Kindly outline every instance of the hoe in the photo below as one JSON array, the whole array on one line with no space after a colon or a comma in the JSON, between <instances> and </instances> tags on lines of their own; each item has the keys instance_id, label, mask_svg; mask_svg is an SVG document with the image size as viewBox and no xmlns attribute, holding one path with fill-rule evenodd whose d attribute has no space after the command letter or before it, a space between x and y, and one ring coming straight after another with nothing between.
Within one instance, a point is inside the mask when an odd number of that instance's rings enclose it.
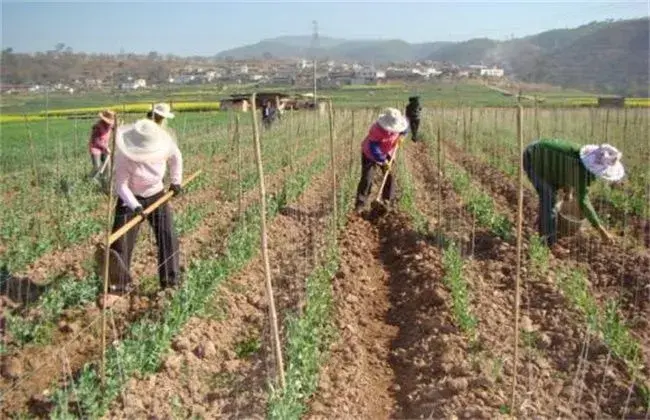
<instances>
[{"instance_id":1,"label":"hoe","mask_svg":"<svg viewBox=\"0 0 650 420\"><path fill-rule=\"evenodd\" d=\"M385 171L381 185L379 189L375 200L371 204L371 213L370 211L371 218L380 217L386 214L388 210L386 204L382 201L381 197L388 177L392 169L400 146L403 139L403 136L398 142L393 155L390 160L388 169Z\"/></svg>"},{"instance_id":2,"label":"hoe","mask_svg":"<svg viewBox=\"0 0 650 420\"><path fill-rule=\"evenodd\" d=\"M132 279L127 265L115 250L109 248L109 257L108 276L109 284L113 290L117 287L132 283ZM159 199L148 207L143 210L142 214L135 217L116 231L111 234L109 240L109 245L112 244L135 226L143 221L157 208L166 202L173 196L173 192L169 191ZM98 276L102 277L105 270L105 255L106 251L105 244L98 243L94 254ZM200 169L187 178L182 185L183 188L201 173Z\"/></svg>"}]
</instances>

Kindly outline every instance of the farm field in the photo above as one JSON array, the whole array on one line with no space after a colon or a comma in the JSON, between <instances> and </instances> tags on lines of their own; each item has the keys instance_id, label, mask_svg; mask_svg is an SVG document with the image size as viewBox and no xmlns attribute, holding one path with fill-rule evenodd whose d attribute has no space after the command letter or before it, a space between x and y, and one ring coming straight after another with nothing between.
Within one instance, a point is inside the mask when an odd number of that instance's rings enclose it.
<instances>
[{"instance_id":1,"label":"farm field","mask_svg":"<svg viewBox=\"0 0 650 420\"><path fill-rule=\"evenodd\" d=\"M24 115L33 120L42 120L48 112L51 118L69 115L72 111L79 113L85 109L110 107L117 111L145 112L151 104L163 98L180 110L209 111L219 107L219 101L233 94L249 94L256 90L263 91L284 92L290 95L301 93L311 93L310 89L301 89L285 86L257 86L253 84L219 86L205 85L178 87L161 87L154 90L85 92L73 95L53 92L48 94L43 93L2 95L0 122L23 121ZM514 95L508 96L487 86L481 81L474 80L462 82L440 81L433 83L410 84L398 82L382 85L352 85L339 88L317 90L317 96L332 99L339 107L358 108L394 106L398 104L402 108L410 95L419 95L423 104L430 107L488 106L495 107L516 105L517 88L507 87L506 91ZM522 93L526 98L535 97L540 101L538 106L547 108L596 106L598 95L571 89L562 89L543 86L522 86ZM649 108L649 98L626 98L626 107L639 108Z\"/></svg>"},{"instance_id":2,"label":"farm field","mask_svg":"<svg viewBox=\"0 0 650 420\"><path fill-rule=\"evenodd\" d=\"M380 106L401 104L412 91L367 96L343 90L332 95L333 117L305 111L287 113L271 130L261 130L261 154L264 168L269 265L280 331L286 386L279 384L265 287L265 260L260 252L260 196L250 113L180 112L170 125L177 135L187 176L200 168L203 172L173 204L185 272L185 284L172 294L158 294L155 242L149 228L142 228L132 267L138 285L135 292L104 313L94 304L103 280L94 273L92 254L105 229L108 197L86 179L90 166L85 144L92 120L58 119L2 123L1 174L3 219L0 223L0 276L2 295L0 409L3 418L366 418L650 418L650 145L648 109L523 108L524 143L537 137L566 138L579 143L610 143L621 149L628 177L621 186L598 185L592 195L595 209L616 236L613 244L604 244L589 226L549 250L536 237L537 195L524 179L518 344L515 358L515 294L517 255L518 146L514 99L494 105L487 92L464 86L437 102L435 90L425 94L421 142L405 141L395 167L399 201L384 217L351 213L360 170L359 145ZM108 323L105 345L100 327L103 314Z\"/></svg>"}]
</instances>

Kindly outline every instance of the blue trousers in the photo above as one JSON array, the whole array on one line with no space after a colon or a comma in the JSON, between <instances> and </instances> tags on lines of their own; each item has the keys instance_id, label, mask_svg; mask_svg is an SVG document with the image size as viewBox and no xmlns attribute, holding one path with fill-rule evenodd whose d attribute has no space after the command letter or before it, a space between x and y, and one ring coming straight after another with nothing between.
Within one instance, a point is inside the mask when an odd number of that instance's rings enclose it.
<instances>
[{"instance_id":1,"label":"blue trousers","mask_svg":"<svg viewBox=\"0 0 650 420\"><path fill-rule=\"evenodd\" d=\"M542 180L534 171L532 167L532 153L529 146L524 152L523 157L523 168L538 194L540 203L539 206L538 231L543 240L545 240L548 246L555 244L557 240L557 229L556 225L557 219L557 215L555 210L557 189Z\"/></svg>"}]
</instances>

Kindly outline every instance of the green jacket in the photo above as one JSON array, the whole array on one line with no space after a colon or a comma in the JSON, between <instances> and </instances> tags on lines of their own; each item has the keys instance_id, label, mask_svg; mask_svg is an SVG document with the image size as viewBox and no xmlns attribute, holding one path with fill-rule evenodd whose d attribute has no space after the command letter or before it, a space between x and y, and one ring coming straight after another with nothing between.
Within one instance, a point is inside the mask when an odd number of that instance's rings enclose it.
<instances>
[{"instance_id":1,"label":"green jacket","mask_svg":"<svg viewBox=\"0 0 650 420\"><path fill-rule=\"evenodd\" d=\"M596 178L583 164L579 156L580 145L558 139L542 139L528 147L531 154L531 166L536 175L542 180L556 189L572 187L583 213L593 226L598 228L601 223L588 197L588 189L590 185Z\"/></svg>"}]
</instances>

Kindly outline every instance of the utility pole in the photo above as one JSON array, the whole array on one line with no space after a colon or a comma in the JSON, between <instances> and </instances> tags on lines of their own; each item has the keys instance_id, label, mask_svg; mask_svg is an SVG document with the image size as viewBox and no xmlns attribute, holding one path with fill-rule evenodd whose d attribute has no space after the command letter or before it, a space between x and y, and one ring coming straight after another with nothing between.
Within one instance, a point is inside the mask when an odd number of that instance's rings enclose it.
<instances>
[{"instance_id":1,"label":"utility pole","mask_svg":"<svg viewBox=\"0 0 650 420\"><path fill-rule=\"evenodd\" d=\"M313 96L314 106L316 109L317 103L316 104L317 99L317 51L319 43L318 24L316 20L312 21L313 28L312 43L313 65Z\"/></svg>"}]
</instances>

